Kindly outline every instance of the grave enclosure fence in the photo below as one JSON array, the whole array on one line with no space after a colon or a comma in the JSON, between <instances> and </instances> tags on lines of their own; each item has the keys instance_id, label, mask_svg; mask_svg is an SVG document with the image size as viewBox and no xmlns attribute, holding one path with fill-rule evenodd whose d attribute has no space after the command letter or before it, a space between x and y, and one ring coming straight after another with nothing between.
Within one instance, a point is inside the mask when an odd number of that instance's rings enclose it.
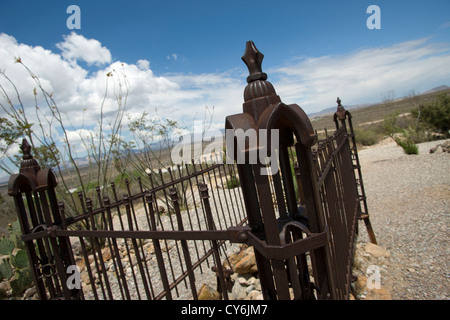
<instances>
[{"instance_id":1,"label":"grave enclosure fence","mask_svg":"<svg viewBox=\"0 0 450 320\"><path fill-rule=\"evenodd\" d=\"M150 188L143 188L142 180L138 180L139 192L132 193L127 182L127 190L122 194L113 186L103 190L97 187L97 205L79 193L82 214L71 217L67 216L64 203L58 201L55 189L57 182L52 170L42 169L31 154L29 145L24 141L22 147L24 156L19 173L10 177L9 193L14 199L34 282L40 299L198 299L198 292L204 282L214 287L223 299L228 299L233 280L231 263L224 263L240 243L253 247L264 299L348 299L351 289L351 268L354 244L358 233L358 220L364 221L371 242L376 243L375 235L371 227L350 113L343 108L340 99L334 118L337 131L323 139L318 139L309 119L299 106L283 104L261 69L262 55L250 40L243 58L249 69L248 85L244 92L244 113L226 117L226 129L280 129L280 145L277 151L278 171L267 176L261 174L262 163L225 164L220 162L172 167L158 185L148 174ZM76 265L83 270L83 289L73 276L77 274L71 267ZM239 176L239 186L233 188L228 185L228 180ZM106 189L112 194L106 197Z\"/></svg>"}]
</instances>

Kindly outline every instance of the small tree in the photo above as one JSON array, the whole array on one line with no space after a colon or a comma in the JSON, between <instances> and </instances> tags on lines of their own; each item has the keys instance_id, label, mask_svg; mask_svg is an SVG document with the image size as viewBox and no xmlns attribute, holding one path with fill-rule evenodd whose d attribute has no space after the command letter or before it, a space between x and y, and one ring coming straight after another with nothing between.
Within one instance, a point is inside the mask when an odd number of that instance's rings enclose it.
<instances>
[{"instance_id":1,"label":"small tree","mask_svg":"<svg viewBox=\"0 0 450 320\"><path fill-rule=\"evenodd\" d=\"M384 118L384 120L381 126L384 133L394 140L398 146L402 147L406 154L418 154L418 148L416 144L414 137L417 137L417 132L409 126L405 129L398 125L399 112L393 112Z\"/></svg>"},{"instance_id":2,"label":"small tree","mask_svg":"<svg viewBox=\"0 0 450 320\"><path fill-rule=\"evenodd\" d=\"M383 133L387 135L391 138L394 139L395 134L401 132L401 129L398 127L397 122L399 114L398 112L393 112L385 117L381 125Z\"/></svg>"},{"instance_id":3,"label":"small tree","mask_svg":"<svg viewBox=\"0 0 450 320\"><path fill-rule=\"evenodd\" d=\"M446 137L450 137L450 97L447 93L442 93L432 102L425 105L421 105L418 110L412 110L412 114L415 118L419 119L419 121L430 129L442 134Z\"/></svg>"}]
</instances>

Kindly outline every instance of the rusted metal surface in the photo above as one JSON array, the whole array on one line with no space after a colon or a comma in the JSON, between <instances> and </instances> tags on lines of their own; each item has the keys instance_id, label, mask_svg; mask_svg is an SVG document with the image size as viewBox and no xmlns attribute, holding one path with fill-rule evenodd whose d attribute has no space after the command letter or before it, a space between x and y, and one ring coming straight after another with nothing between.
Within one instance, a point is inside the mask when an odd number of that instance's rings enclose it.
<instances>
[{"instance_id":1,"label":"rusted metal surface","mask_svg":"<svg viewBox=\"0 0 450 320\"><path fill-rule=\"evenodd\" d=\"M243 113L226 117L226 128L235 130L262 129L270 130L278 129L280 133L278 150L280 167L278 172L270 179L261 173L262 164L237 164L241 180L246 182L243 193L247 206L248 221L252 231L251 242L254 247L263 293L265 299L291 299L289 287L293 290L294 299L312 299L314 288L320 287L322 291L317 294L323 298L327 297L330 275L325 271L328 254L327 236L317 236L326 231L326 226L320 215L317 197L313 197L316 191L312 168L313 162L297 159L304 171L300 175L301 187L307 186L304 202L306 208L309 227L302 225L299 198L295 191L290 159L291 149L295 144L301 156L311 158L311 148L316 142L316 137L308 117L298 105L287 105L283 103L261 69L263 55L257 50L253 42L248 41L243 59L249 69L250 75L247 79L248 84L244 91ZM318 269L314 278L319 285L314 287L310 280L310 268ZM256 146L247 146L242 152L246 152ZM279 252L276 256L268 255L268 252ZM276 197L272 198L271 189L275 191ZM311 248L307 243L315 243ZM309 248L301 251L300 248ZM262 148L259 144L256 148Z\"/></svg>"},{"instance_id":2,"label":"rusted metal surface","mask_svg":"<svg viewBox=\"0 0 450 320\"><path fill-rule=\"evenodd\" d=\"M138 179L138 192L131 192L130 182L125 180L125 193L113 183L104 189L96 188L95 199L87 198L82 192L78 193L81 214L68 217L65 204L58 201L55 191L56 179L51 170L42 170L30 152L30 147L25 140L22 147L24 155L20 173L10 177L9 193L14 199L39 299L196 299L204 278L211 277L223 299L228 299L233 282L230 276L233 272L225 262L235 242L253 246L264 299L349 299L352 255L359 219L364 220L372 243L376 241L369 219L350 113L343 108L339 101L335 117L336 131L324 139L318 139L305 112L297 104L285 105L261 68L263 57L252 42L248 41L243 59L249 70L248 83L244 91L243 113L226 117L225 128L235 130L267 130L269 136L274 129L279 131L278 146L259 140L256 145L244 144L232 146L235 158L244 153L246 162L231 165L222 163L179 166L165 174L159 169L157 183L153 172L146 181ZM88 290L69 288L67 268L76 264L81 267ZM254 149L265 152L278 163L278 170L273 170L267 163L249 163L249 155ZM239 174L240 188L227 189L227 177Z\"/></svg>"},{"instance_id":3,"label":"rusted metal surface","mask_svg":"<svg viewBox=\"0 0 450 320\"><path fill-rule=\"evenodd\" d=\"M356 181L352 157L357 156L355 144L351 150L348 137L354 136L352 126L348 134L345 127L338 128L334 135L324 140L318 140L308 117L298 105L286 105L281 100L261 67L263 56L256 48L253 42L248 41L243 59L249 70L248 84L244 91L243 113L227 116L225 129L242 130L279 130L279 142L277 150L279 171L269 177L261 174L262 163L252 164L237 164L240 178L246 186L243 190L251 232L248 243L254 246L265 299L345 299L349 297L352 253L358 218L367 218L361 214L360 200L365 199L363 190L359 195L357 185L362 186L361 175ZM347 113L340 103L335 116L345 125ZM267 148L259 140L257 146L245 145L240 151L247 154L252 150ZM369 233L374 241L373 231L369 229Z\"/></svg>"},{"instance_id":4,"label":"rusted metal surface","mask_svg":"<svg viewBox=\"0 0 450 320\"><path fill-rule=\"evenodd\" d=\"M227 258L227 250L231 245L230 240L239 241L239 234L246 231L246 227L240 227L246 220L240 191L226 188L227 175L236 175L234 166L224 164L186 165L185 170L180 167L174 172L169 170L168 182L163 179L163 172L159 172L161 184L151 183L153 188L144 190L139 180L141 192L130 194L130 183L126 180L127 192L120 198L113 183L110 188L113 197L103 196L97 187L97 207L93 208L93 200L79 195L83 213L74 217L65 217L65 206L51 195L57 183L50 169L43 172L29 153L25 153L25 160L20 174L10 178L10 195L15 197L23 232L22 238L29 250L29 257L40 299L195 299L202 283L197 281L200 274L206 274L220 285L219 289L224 299L228 298L227 290L230 286L230 270L226 270L222 264ZM67 267L74 264L77 255L91 287L88 295L82 290L69 290L66 284L68 276ZM41 212L47 213L47 206L56 211L57 217L40 220ZM49 199L56 200L51 205L36 199L40 192L46 192ZM161 207L166 208L166 215L159 214ZM24 193L28 200L27 205L22 201ZM50 179L41 180L46 174ZM132 261L130 266L123 261ZM28 226L30 220L34 223Z\"/></svg>"},{"instance_id":5,"label":"rusted metal surface","mask_svg":"<svg viewBox=\"0 0 450 320\"><path fill-rule=\"evenodd\" d=\"M351 142L350 148L353 165L355 172L356 185L357 187L359 200L361 205L361 210L359 218L364 221L368 234L370 240L372 244L377 244L376 237L372 227L370 221L367 203L361 170L361 167L357 150L355 135L352 123L352 117L351 113L342 106L341 101L338 96L336 103L338 104L337 111L334 116L334 120L337 130L342 126L346 131L348 136Z\"/></svg>"},{"instance_id":6,"label":"rusted metal surface","mask_svg":"<svg viewBox=\"0 0 450 320\"><path fill-rule=\"evenodd\" d=\"M83 293L77 289L71 290L66 286L67 278L66 270L68 266L75 264L70 243L68 237L56 237L54 233L55 226L61 224L65 220L60 213L55 193L56 179L51 170L42 170L37 162L30 153L32 147L24 139L21 148L23 152L23 160L21 164L20 173L10 177L8 189L8 194L14 198L15 204L23 237L42 232L49 236L24 241L31 268L31 273L40 299L50 298L54 299L61 298L66 299L79 298Z\"/></svg>"}]
</instances>

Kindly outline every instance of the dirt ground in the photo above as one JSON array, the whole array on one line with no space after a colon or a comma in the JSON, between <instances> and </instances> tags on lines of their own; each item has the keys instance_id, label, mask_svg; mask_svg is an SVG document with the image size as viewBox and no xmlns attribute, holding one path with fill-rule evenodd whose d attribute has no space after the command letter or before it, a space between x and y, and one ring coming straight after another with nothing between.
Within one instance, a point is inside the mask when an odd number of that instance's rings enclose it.
<instances>
[{"instance_id":1,"label":"dirt ground","mask_svg":"<svg viewBox=\"0 0 450 320\"><path fill-rule=\"evenodd\" d=\"M432 153L428 152L434 145L443 144L442 140L419 144L419 155L407 155L391 140L387 139L374 146L359 151L359 155L371 222L377 237L378 244L391 252L390 263L382 280L391 291L393 299L411 300L422 299L450 299L450 278L449 265L450 259L449 232L450 202L450 153ZM360 228L361 240L367 238L363 223Z\"/></svg>"}]
</instances>

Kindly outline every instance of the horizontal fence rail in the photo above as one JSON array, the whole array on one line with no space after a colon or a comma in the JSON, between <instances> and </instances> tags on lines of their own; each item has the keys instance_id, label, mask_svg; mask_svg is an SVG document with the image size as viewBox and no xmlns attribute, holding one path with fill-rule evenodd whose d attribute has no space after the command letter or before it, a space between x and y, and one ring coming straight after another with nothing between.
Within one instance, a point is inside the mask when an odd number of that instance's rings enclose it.
<instances>
[{"instance_id":1,"label":"horizontal fence rail","mask_svg":"<svg viewBox=\"0 0 450 320\"><path fill-rule=\"evenodd\" d=\"M35 277L41 299L74 298L91 299L196 299L202 282L217 287L223 298L227 298L227 290L223 289L229 287L231 270L224 269L222 264L236 248L228 240L236 235L233 227L242 226L246 220L240 186L228 186L230 180L236 176L234 165L220 164L207 164L179 166L174 170L168 169L166 180L160 169L157 183L150 173L147 181L138 180L140 192L131 194L129 180L125 181L127 191L120 198L114 182L108 190L96 187L97 207L93 207L93 200L78 193L82 213L75 216L67 216L63 201L51 206L57 219L49 214L41 217L40 212L47 212L46 195L34 192L22 183L21 188L26 196L18 195L25 229L22 239L30 249ZM67 290L67 268L75 264L81 273L84 290ZM54 192L51 185L45 182L47 194ZM143 189L146 181L151 189Z\"/></svg>"},{"instance_id":2,"label":"horizontal fence rail","mask_svg":"<svg viewBox=\"0 0 450 320\"><path fill-rule=\"evenodd\" d=\"M19 174L10 176L8 192L14 199L34 283L40 299L137 300L199 299L199 290L207 285L215 289L222 299L229 299L233 284L232 254L244 248L237 243L253 247L253 258L263 299L302 300L325 299L348 299L351 291L353 247L358 233L358 220L364 220L371 242L376 243L375 235L371 227L350 113L343 108L338 97L338 107L334 117L336 131L322 139L318 138L307 115L297 104L283 104L261 68L263 56L249 40L243 59L249 69L248 84L244 91L243 113L225 117L225 128L233 133L232 141L237 141L237 133L251 129L260 132L275 132L278 140L265 145L261 136L250 146L250 137L233 151L235 164L224 164L220 161L198 164L194 163L157 170L136 178L133 184L128 179L105 186L97 186L91 196L79 191L77 203L65 203L57 200L56 178L51 170L42 169L31 154L31 147L25 139L22 144L23 158ZM249 161L242 163L237 160L237 149L249 158L252 151L270 150L270 163Z\"/></svg>"}]
</instances>

